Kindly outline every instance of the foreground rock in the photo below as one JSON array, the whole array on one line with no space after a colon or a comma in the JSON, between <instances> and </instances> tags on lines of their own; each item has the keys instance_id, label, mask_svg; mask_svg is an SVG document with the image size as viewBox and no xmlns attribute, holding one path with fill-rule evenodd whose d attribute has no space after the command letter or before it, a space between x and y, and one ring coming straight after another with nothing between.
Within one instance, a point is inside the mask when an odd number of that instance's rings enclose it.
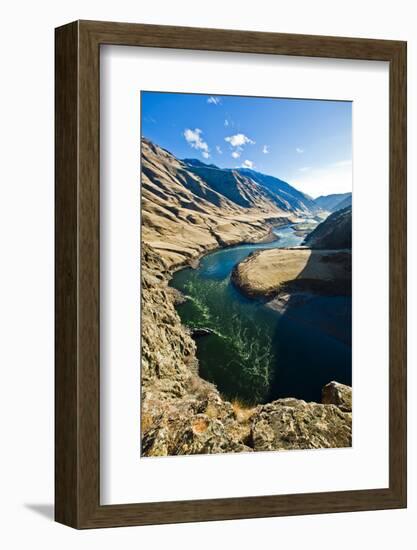
<instances>
[{"instance_id":1,"label":"foreground rock","mask_svg":"<svg viewBox=\"0 0 417 550\"><path fill-rule=\"evenodd\" d=\"M282 450L349 447L351 443L352 417L351 412L343 409L334 404L307 403L293 398L281 399L268 404L245 410L222 400L215 390L206 389L205 393L182 400L160 400L148 395L143 411L143 433L142 452L144 456L158 456ZM346 392L351 392L350 388L344 386ZM154 421L149 421L151 414Z\"/></svg>"},{"instance_id":2,"label":"foreground rock","mask_svg":"<svg viewBox=\"0 0 417 550\"><path fill-rule=\"evenodd\" d=\"M352 412L352 391L350 387L339 383L334 381L333 381L323 387L322 394L322 403L327 404L333 404L339 407L342 411L347 412Z\"/></svg>"},{"instance_id":3,"label":"foreground rock","mask_svg":"<svg viewBox=\"0 0 417 550\"><path fill-rule=\"evenodd\" d=\"M249 428L241 424L237 421L231 404L222 400L214 388L202 388L194 395L189 395L183 400L154 399L152 395L147 396L143 409L143 416L145 424L150 422L150 425L142 426L142 455L147 456L157 456L203 454L239 452L247 452L253 450L244 443L249 437Z\"/></svg>"},{"instance_id":4,"label":"foreground rock","mask_svg":"<svg viewBox=\"0 0 417 550\"><path fill-rule=\"evenodd\" d=\"M307 249L272 249L253 253L246 259L235 267L232 273L232 282L246 295L250 297L260 296L270 298L281 292L306 291L329 294L340 294L345 295L351 293L351 254L347 252L319 251Z\"/></svg>"},{"instance_id":5,"label":"foreground rock","mask_svg":"<svg viewBox=\"0 0 417 550\"><path fill-rule=\"evenodd\" d=\"M251 433L254 450L259 451L322 448L350 447L352 442L351 433L352 413L344 412L335 405L327 405L315 403L307 403L298 399L286 398L259 407L252 420Z\"/></svg>"}]
</instances>

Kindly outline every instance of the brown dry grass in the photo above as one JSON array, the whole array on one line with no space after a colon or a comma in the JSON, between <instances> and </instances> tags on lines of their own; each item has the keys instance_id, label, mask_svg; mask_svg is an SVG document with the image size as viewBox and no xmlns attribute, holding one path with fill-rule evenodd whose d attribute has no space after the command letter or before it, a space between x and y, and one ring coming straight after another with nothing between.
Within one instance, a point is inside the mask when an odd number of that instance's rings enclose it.
<instances>
[{"instance_id":1,"label":"brown dry grass","mask_svg":"<svg viewBox=\"0 0 417 550\"><path fill-rule=\"evenodd\" d=\"M323 282L328 281L334 284L338 281L343 281L351 277L347 269L350 257L347 253L337 253L330 251L321 251L306 249L273 249L262 251L250 256L238 265L233 275L235 284L249 295L273 295L288 283L298 279L299 283L304 281L310 285L316 282Z\"/></svg>"},{"instance_id":2,"label":"brown dry grass","mask_svg":"<svg viewBox=\"0 0 417 550\"><path fill-rule=\"evenodd\" d=\"M152 415L150 413L144 412L143 412L141 416L141 429L142 435L146 434L151 428L154 424Z\"/></svg>"},{"instance_id":3,"label":"brown dry grass","mask_svg":"<svg viewBox=\"0 0 417 550\"><path fill-rule=\"evenodd\" d=\"M240 401L236 399L232 401L232 406L235 416L236 420L241 424L246 424L250 419L254 413L256 407L249 407Z\"/></svg>"}]
</instances>

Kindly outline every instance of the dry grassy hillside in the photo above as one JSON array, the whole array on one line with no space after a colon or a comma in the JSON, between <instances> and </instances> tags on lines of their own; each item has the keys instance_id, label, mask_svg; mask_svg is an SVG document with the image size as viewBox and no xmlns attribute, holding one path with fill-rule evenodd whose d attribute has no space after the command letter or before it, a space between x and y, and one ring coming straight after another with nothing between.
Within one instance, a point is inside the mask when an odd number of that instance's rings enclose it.
<instances>
[{"instance_id":1,"label":"dry grassy hillside","mask_svg":"<svg viewBox=\"0 0 417 550\"><path fill-rule=\"evenodd\" d=\"M296 291L309 291L331 295L347 295L351 293L351 254L347 252L304 249L271 249L253 253L243 261L235 266L232 276L233 283L246 295L252 297L259 296L272 297L281 292Z\"/></svg>"},{"instance_id":2,"label":"dry grassy hillside","mask_svg":"<svg viewBox=\"0 0 417 550\"><path fill-rule=\"evenodd\" d=\"M199 256L204 252L221 246L235 244L246 241L252 242L259 240L268 235L269 225L287 222L295 214L279 207L258 184L232 171L226 172L219 170L225 180L223 184L227 190L226 194L221 193L205 180L189 166L166 151L143 138L142 143L142 241L152 247L170 267L181 265L186 261Z\"/></svg>"}]
</instances>

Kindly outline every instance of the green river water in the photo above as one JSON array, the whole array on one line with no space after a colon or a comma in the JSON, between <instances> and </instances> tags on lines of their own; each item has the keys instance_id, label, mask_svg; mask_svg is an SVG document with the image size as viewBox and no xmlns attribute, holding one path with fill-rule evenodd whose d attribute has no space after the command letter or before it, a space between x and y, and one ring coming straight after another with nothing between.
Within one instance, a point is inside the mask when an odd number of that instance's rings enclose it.
<instances>
[{"instance_id":1,"label":"green river water","mask_svg":"<svg viewBox=\"0 0 417 550\"><path fill-rule=\"evenodd\" d=\"M174 273L171 285L179 290L187 297L187 301L176 308L184 325L193 328L208 328L214 333L196 338L200 376L216 385L226 399L238 399L248 405L265 402L284 397L294 397L310 401L320 401L322 387L331 380L351 385L351 298L344 296L317 296L303 303L290 303L284 313L280 313L266 306L264 301L245 298L230 282L230 275L235 265L255 250L270 248L279 248L299 245L303 239L295 235L292 225L273 229L278 239L271 243L241 245L218 250L203 257L197 269L186 268Z\"/></svg>"}]
</instances>

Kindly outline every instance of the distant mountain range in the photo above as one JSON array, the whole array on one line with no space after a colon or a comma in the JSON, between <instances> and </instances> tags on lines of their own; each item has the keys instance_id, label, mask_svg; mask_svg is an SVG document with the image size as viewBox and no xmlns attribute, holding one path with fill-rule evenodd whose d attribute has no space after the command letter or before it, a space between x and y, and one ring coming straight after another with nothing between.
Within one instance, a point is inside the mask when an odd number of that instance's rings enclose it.
<instances>
[{"instance_id":1,"label":"distant mountain range","mask_svg":"<svg viewBox=\"0 0 417 550\"><path fill-rule=\"evenodd\" d=\"M321 196L315 199L315 203L321 208L329 212L334 212L342 209L352 205L352 193L348 192L349 193L337 194L332 194L325 196Z\"/></svg>"}]
</instances>

